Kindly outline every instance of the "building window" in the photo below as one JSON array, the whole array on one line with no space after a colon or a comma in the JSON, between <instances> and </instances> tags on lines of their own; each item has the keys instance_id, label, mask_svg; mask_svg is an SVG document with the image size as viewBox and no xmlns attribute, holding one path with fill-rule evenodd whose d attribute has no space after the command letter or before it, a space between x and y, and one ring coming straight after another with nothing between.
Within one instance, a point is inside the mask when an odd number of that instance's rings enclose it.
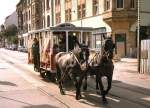
<instances>
[{"instance_id":1,"label":"building window","mask_svg":"<svg viewBox=\"0 0 150 108\"><path fill-rule=\"evenodd\" d=\"M32 3L30 2L32 1L28 0L28 4Z\"/></svg>"},{"instance_id":2,"label":"building window","mask_svg":"<svg viewBox=\"0 0 150 108\"><path fill-rule=\"evenodd\" d=\"M60 8L61 10L60 4L60 0L55 0L55 11L56 23L57 24L61 22L61 13Z\"/></svg>"},{"instance_id":3,"label":"building window","mask_svg":"<svg viewBox=\"0 0 150 108\"><path fill-rule=\"evenodd\" d=\"M135 8L135 0L130 0L130 8Z\"/></svg>"},{"instance_id":4,"label":"building window","mask_svg":"<svg viewBox=\"0 0 150 108\"><path fill-rule=\"evenodd\" d=\"M56 24L60 23L61 21L60 12L58 13L56 13Z\"/></svg>"},{"instance_id":5,"label":"building window","mask_svg":"<svg viewBox=\"0 0 150 108\"><path fill-rule=\"evenodd\" d=\"M99 0L93 0L93 16L98 15L99 9Z\"/></svg>"},{"instance_id":6,"label":"building window","mask_svg":"<svg viewBox=\"0 0 150 108\"><path fill-rule=\"evenodd\" d=\"M29 21L31 18L31 13L29 9Z\"/></svg>"},{"instance_id":7,"label":"building window","mask_svg":"<svg viewBox=\"0 0 150 108\"><path fill-rule=\"evenodd\" d=\"M26 17L25 15L26 18L26 21L28 21L28 12L25 13Z\"/></svg>"},{"instance_id":8,"label":"building window","mask_svg":"<svg viewBox=\"0 0 150 108\"><path fill-rule=\"evenodd\" d=\"M31 24L29 24L29 31L31 31Z\"/></svg>"},{"instance_id":9,"label":"building window","mask_svg":"<svg viewBox=\"0 0 150 108\"><path fill-rule=\"evenodd\" d=\"M42 4L42 11L44 14L45 10L45 1L43 1Z\"/></svg>"},{"instance_id":10,"label":"building window","mask_svg":"<svg viewBox=\"0 0 150 108\"><path fill-rule=\"evenodd\" d=\"M65 20L66 22L71 20L71 0L65 0Z\"/></svg>"},{"instance_id":11,"label":"building window","mask_svg":"<svg viewBox=\"0 0 150 108\"><path fill-rule=\"evenodd\" d=\"M46 3L46 8L49 9L50 9L49 2L49 0L47 0Z\"/></svg>"},{"instance_id":12,"label":"building window","mask_svg":"<svg viewBox=\"0 0 150 108\"><path fill-rule=\"evenodd\" d=\"M34 15L35 15L35 3L34 5L33 3L32 8L31 14Z\"/></svg>"},{"instance_id":13,"label":"building window","mask_svg":"<svg viewBox=\"0 0 150 108\"><path fill-rule=\"evenodd\" d=\"M104 3L104 10L106 11L110 9L110 0L105 0Z\"/></svg>"},{"instance_id":14,"label":"building window","mask_svg":"<svg viewBox=\"0 0 150 108\"><path fill-rule=\"evenodd\" d=\"M78 0L78 8L77 6L78 12L78 19L85 17L86 9L86 4L85 6L86 0Z\"/></svg>"},{"instance_id":15,"label":"building window","mask_svg":"<svg viewBox=\"0 0 150 108\"><path fill-rule=\"evenodd\" d=\"M47 27L51 26L50 25L50 16L48 14L47 19Z\"/></svg>"},{"instance_id":16,"label":"building window","mask_svg":"<svg viewBox=\"0 0 150 108\"><path fill-rule=\"evenodd\" d=\"M117 0L117 8L124 8L124 0Z\"/></svg>"}]
</instances>

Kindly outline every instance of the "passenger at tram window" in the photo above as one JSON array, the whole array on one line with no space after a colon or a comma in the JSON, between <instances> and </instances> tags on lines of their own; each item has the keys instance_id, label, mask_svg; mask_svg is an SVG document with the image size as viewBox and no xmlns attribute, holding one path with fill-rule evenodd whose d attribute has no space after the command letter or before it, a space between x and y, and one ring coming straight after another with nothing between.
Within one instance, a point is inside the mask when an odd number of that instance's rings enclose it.
<instances>
[{"instance_id":1,"label":"passenger at tram window","mask_svg":"<svg viewBox=\"0 0 150 108\"><path fill-rule=\"evenodd\" d=\"M80 44L76 36L73 36L74 48L77 44L80 48Z\"/></svg>"},{"instance_id":2,"label":"passenger at tram window","mask_svg":"<svg viewBox=\"0 0 150 108\"><path fill-rule=\"evenodd\" d=\"M59 48L58 44L54 44L53 49L53 50L55 54L59 52Z\"/></svg>"},{"instance_id":3,"label":"passenger at tram window","mask_svg":"<svg viewBox=\"0 0 150 108\"><path fill-rule=\"evenodd\" d=\"M73 42L73 36L69 35L68 38L68 44L69 50L73 50L74 47Z\"/></svg>"},{"instance_id":4,"label":"passenger at tram window","mask_svg":"<svg viewBox=\"0 0 150 108\"><path fill-rule=\"evenodd\" d=\"M65 35L61 35L60 38L59 43L59 47L60 51L66 51L66 39Z\"/></svg>"},{"instance_id":5,"label":"passenger at tram window","mask_svg":"<svg viewBox=\"0 0 150 108\"><path fill-rule=\"evenodd\" d=\"M78 45L80 48L80 44L76 36L74 36L70 35L68 38L68 42L69 50L73 50L76 45Z\"/></svg>"}]
</instances>

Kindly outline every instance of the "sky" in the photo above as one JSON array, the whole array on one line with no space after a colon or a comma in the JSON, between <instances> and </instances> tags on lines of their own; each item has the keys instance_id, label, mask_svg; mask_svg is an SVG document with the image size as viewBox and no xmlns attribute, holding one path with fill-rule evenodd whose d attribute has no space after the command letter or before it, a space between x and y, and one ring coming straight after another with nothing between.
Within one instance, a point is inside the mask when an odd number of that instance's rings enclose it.
<instances>
[{"instance_id":1,"label":"sky","mask_svg":"<svg viewBox=\"0 0 150 108\"><path fill-rule=\"evenodd\" d=\"M0 25L3 24L4 24L5 18L10 15L16 10L16 6L19 2L21 0L1 0L0 5Z\"/></svg>"}]
</instances>

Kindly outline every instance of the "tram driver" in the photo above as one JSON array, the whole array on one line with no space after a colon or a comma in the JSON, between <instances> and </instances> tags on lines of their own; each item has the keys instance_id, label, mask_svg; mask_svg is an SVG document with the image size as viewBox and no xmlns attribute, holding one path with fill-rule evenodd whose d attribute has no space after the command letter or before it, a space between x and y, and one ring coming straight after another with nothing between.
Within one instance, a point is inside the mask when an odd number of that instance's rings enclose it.
<instances>
[{"instance_id":1,"label":"tram driver","mask_svg":"<svg viewBox=\"0 0 150 108\"><path fill-rule=\"evenodd\" d=\"M59 49L60 51L64 51L65 53L66 49L66 37L63 33L61 36L60 34L59 41Z\"/></svg>"},{"instance_id":2,"label":"tram driver","mask_svg":"<svg viewBox=\"0 0 150 108\"><path fill-rule=\"evenodd\" d=\"M68 44L70 52L71 51L71 49L72 51L77 44L80 48L81 46L76 36L74 36L70 35L68 38Z\"/></svg>"}]
</instances>

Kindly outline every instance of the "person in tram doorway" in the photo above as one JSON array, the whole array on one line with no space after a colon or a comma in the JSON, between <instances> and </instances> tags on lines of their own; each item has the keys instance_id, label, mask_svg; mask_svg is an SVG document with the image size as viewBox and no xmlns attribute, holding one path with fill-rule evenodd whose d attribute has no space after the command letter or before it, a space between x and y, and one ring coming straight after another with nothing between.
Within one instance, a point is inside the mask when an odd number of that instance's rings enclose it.
<instances>
[{"instance_id":1,"label":"person in tram doorway","mask_svg":"<svg viewBox=\"0 0 150 108\"><path fill-rule=\"evenodd\" d=\"M70 36L68 37L69 39L68 38L69 45L68 43L69 47L69 50L72 51L77 44L80 48L81 46L76 36Z\"/></svg>"},{"instance_id":2,"label":"person in tram doorway","mask_svg":"<svg viewBox=\"0 0 150 108\"><path fill-rule=\"evenodd\" d=\"M37 38L34 38L32 46L32 53L33 57L34 71L35 71L39 72L40 70L40 58L39 45L39 40L38 42Z\"/></svg>"},{"instance_id":3,"label":"person in tram doorway","mask_svg":"<svg viewBox=\"0 0 150 108\"><path fill-rule=\"evenodd\" d=\"M66 36L63 32L62 35L59 36L59 47L60 51L61 51L65 52L66 50Z\"/></svg>"}]
</instances>

